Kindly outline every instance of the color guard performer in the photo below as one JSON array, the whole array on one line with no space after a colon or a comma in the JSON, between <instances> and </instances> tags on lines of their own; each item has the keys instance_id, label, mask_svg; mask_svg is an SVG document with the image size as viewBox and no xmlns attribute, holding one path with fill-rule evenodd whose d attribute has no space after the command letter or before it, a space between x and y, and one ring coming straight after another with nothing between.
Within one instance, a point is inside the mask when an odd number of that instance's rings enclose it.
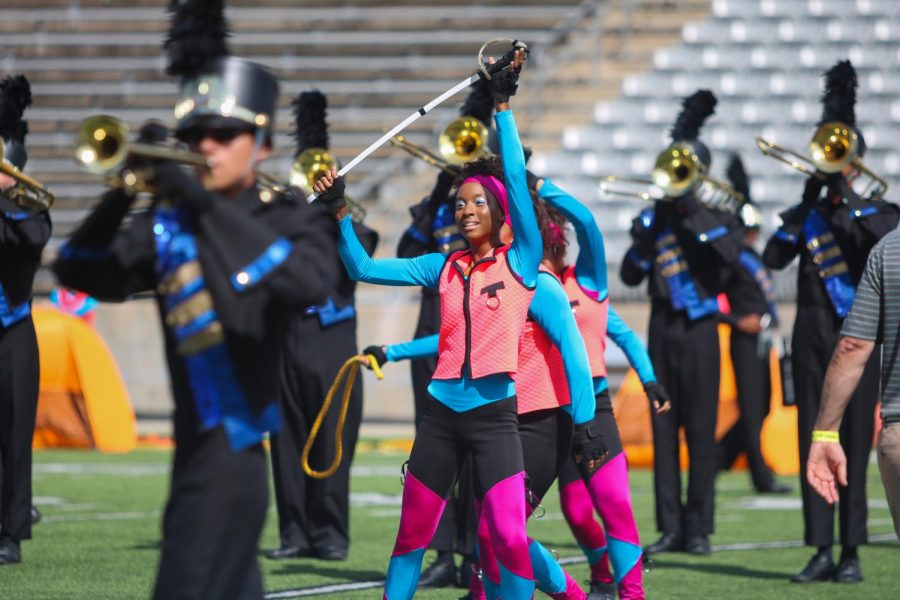
<instances>
[{"instance_id":1,"label":"color guard performer","mask_svg":"<svg viewBox=\"0 0 900 600\"><path fill-rule=\"evenodd\" d=\"M741 229L737 218L725 212L707 208L697 198L695 184L679 195L658 201L634 220L631 232L634 241L621 263L621 276L626 285L635 286L648 279L648 292L652 301L649 328L649 352L659 380L671 396L672 411L652 416L654 440L654 474L657 528L663 534L657 542L646 547L645 553L685 550L693 554L710 554L709 537L714 529L715 428L719 395L719 348L716 315L718 311L717 295L721 292L741 250ZM711 92L702 89L686 99L671 134L674 143L685 145L677 151L680 157L693 155L700 164L694 167L704 172L710 165L710 152L698 138L702 123L713 113L716 100ZM690 462L686 505L682 503L679 458L679 429L684 426ZM679 177L679 168L672 171L674 177ZM695 180L685 179L685 185Z\"/></svg>"},{"instance_id":2,"label":"color guard performer","mask_svg":"<svg viewBox=\"0 0 900 600\"><path fill-rule=\"evenodd\" d=\"M818 171L807 179L801 202L782 214L782 225L768 242L763 255L764 263L774 269L784 269L800 254L797 289L797 313L792 338L794 382L798 409L798 432L801 465L806 465L826 370L838 339L843 322L849 311L870 250L886 234L896 227L900 213L895 205L876 198L861 198L850 186L862 173L851 163L831 174ZM838 582L856 582L862 579L856 547L867 542L866 521L867 517L866 476L873 436L874 413L879 391L879 353L873 353L842 422L839 439L848 458L848 487L840 489L839 515L842 550L839 566L835 567L832 557L835 506L830 505L811 488L802 471L800 476L806 544L817 548L817 552L792 581L802 583L832 579ZM821 125L838 122L858 137L859 156L864 155L865 145L861 133L855 126L856 72L849 61L840 61L826 73Z\"/></svg>"},{"instance_id":3,"label":"color guard performer","mask_svg":"<svg viewBox=\"0 0 900 600\"><path fill-rule=\"evenodd\" d=\"M104 301L121 301L138 292L154 291L161 317L175 404L174 433L176 446L169 498L164 516L162 552L153 598L262 598L264 588L256 557L258 542L268 508L266 455L262 442L267 433L279 430L278 371L291 311L323 302L331 286L333 268L323 263L318 248L333 244L319 218L327 217L304 202L257 183L256 165L270 153L278 85L273 73L260 65L227 55L222 1L189 0L175 7L167 46L170 57L169 73L181 79L176 136L208 161L209 168L193 176L168 159L133 165L152 170L153 203L150 210L126 217L134 197L129 188L111 189L62 249L54 270L64 285L87 292Z\"/></svg>"},{"instance_id":4,"label":"color guard performer","mask_svg":"<svg viewBox=\"0 0 900 600\"><path fill-rule=\"evenodd\" d=\"M0 565L21 562L21 541L31 539L32 509L32 483L31 479L32 441L35 423L40 377L38 346L31 314L32 290L35 274L41 263L41 253L51 234L51 223L47 209L39 210L14 200L19 182L5 172L0 172L0 462ZM27 122L22 119L23 112L31 103L30 85L23 74L0 80L0 137L4 145L3 161L4 171L25 169L27 155L24 143L27 132Z\"/></svg>"}]
</instances>

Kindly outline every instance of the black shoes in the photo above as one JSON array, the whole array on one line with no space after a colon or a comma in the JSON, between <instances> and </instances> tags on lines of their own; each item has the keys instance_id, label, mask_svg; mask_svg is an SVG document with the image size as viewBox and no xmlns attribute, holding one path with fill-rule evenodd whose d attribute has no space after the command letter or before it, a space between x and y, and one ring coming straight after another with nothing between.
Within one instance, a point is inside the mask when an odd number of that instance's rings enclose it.
<instances>
[{"instance_id":1,"label":"black shoes","mask_svg":"<svg viewBox=\"0 0 900 600\"><path fill-rule=\"evenodd\" d=\"M837 583L857 583L863 580L860 568L859 559L855 557L853 558L842 558L834 572L833 581Z\"/></svg>"},{"instance_id":2,"label":"black shoes","mask_svg":"<svg viewBox=\"0 0 900 600\"><path fill-rule=\"evenodd\" d=\"M458 571L458 576L457 587L467 589L471 589L470 585L473 577L478 577L479 566L472 558L464 557Z\"/></svg>"},{"instance_id":3,"label":"black shoes","mask_svg":"<svg viewBox=\"0 0 900 600\"><path fill-rule=\"evenodd\" d=\"M9 538L2 538L0 541L0 565L5 564L13 564L21 562L21 552L19 543Z\"/></svg>"},{"instance_id":4,"label":"black shoes","mask_svg":"<svg viewBox=\"0 0 900 600\"><path fill-rule=\"evenodd\" d=\"M770 486L763 488L758 488L756 493L763 494L775 494L779 495L792 493L792 488L788 485L776 482L773 482Z\"/></svg>"},{"instance_id":5,"label":"black shoes","mask_svg":"<svg viewBox=\"0 0 900 600\"><path fill-rule=\"evenodd\" d=\"M453 587L457 585L457 570L454 563L452 553L439 554L437 558L423 571L419 579L418 587L429 588L434 588Z\"/></svg>"},{"instance_id":6,"label":"black shoes","mask_svg":"<svg viewBox=\"0 0 900 600\"><path fill-rule=\"evenodd\" d=\"M688 554L705 556L711 554L711 546L708 537L704 535L700 535L696 536L689 536L685 543L685 550Z\"/></svg>"},{"instance_id":7,"label":"black shoes","mask_svg":"<svg viewBox=\"0 0 900 600\"><path fill-rule=\"evenodd\" d=\"M265 557L271 560L279 560L300 558L309 556L309 551L310 550L294 546L283 546L279 548L267 551L264 553Z\"/></svg>"},{"instance_id":8,"label":"black shoes","mask_svg":"<svg viewBox=\"0 0 900 600\"><path fill-rule=\"evenodd\" d=\"M42 517L42 513L33 505L31 507L30 516L31 524L35 524L41 521Z\"/></svg>"},{"instance_id":9,"label":"black shoes","mask_svg":"<svg viewBox=\"0 0 900 600\"><path fill-rule=\"evenodd\" d=\"M333 546L326 546L315 550L311 554L312 557L322 560L331 561L347 561L347 549L343 547Z\"/></svg>"},{"instance_id":10,"label":"black shoes","mask_svg":"<svg viewBox=\"0 0 900 600\"><path fill-rule=\"evenodd\" d=\"M616 600L616 584L612 582L590 581L590 590L587 596L587 600Z\"/></svg>"},{"instance_id":11,"label":"black shoes","mask_svg":"<svg viewBox=\"0 0 900 600\"><path fill-rule=\"evenodd\" d=\"M791 582L798 583L809 583L819 581L826 581L833 578L835 571L835 566L831 556L830 552L820 552L813 556L804 568L804 569L791 578ZM856 560L857 574L859 574L858 567L858 562Z\"/></svg>"},{"instance_id":12,"label":"black shoes","mask_svg":"<svg viewBox=\"0 0 900 600\"><path fill-rule=\"evenodd\" d=\"M645 547L644 550L645 555L655 554L665 552L672 552L683 551L685 548L684 537L679 533L665 533L655 542Z\"/></svg>"}]
</instances>

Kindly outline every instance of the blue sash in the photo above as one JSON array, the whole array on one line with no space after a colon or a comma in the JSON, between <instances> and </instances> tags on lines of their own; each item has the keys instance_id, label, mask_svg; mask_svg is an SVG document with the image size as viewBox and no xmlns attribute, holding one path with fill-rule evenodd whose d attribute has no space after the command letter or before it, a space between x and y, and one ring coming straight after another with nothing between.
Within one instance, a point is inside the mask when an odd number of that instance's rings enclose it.
<instances>
[{"instance_id":1,"label":"blue sash","mask_svg":"<svg viewBox=\"0 0 900 600\"><path fill-rule=\"evenodd\" d=\"M30 299L18 305L11 306L7 298L4 289L0 283L0 323L3 327L7 328L16 323L28 317L31 313L31 303Z\"/></svg>"},{"instance_id":2,"label":"blue sash","mask_svg":"<svg viewBox=\"0 0 900 600\"><path fill-rule=\"evenodd\" d=\"M777 324L778 320L777 311L775 302L774 283L768 270L754 253L744 249L739 256L739 264L753 277L764 296L767 303L767 310L773 321Z\"/></svg>"},{"instance_id":3,"label":"blue sash","mask_svg":"<svg viewBox=\"0 0 900 600\"><path fill-rule=\"evenodd\" d=\"M855 287L850 277L847 264L844 259L842 252L829 228L828 223L818 210L813 209L809 211L808 215L804 223L803 228L806 245L823 285L837 315L842 318L847 317L855 297Z\"/></svg>"},{"instance_id":4,"label":"blue sash","mask_svg":"<svg viewBox=\"0 0 900 600\"><path fill-rule=\"evenodd\" d=\"M210 293L206 288L197 253L196 241L190 216L182 209L160 206L155 209L153 230L156 248L156 266L166 325L176 340L178 352L184 360L200 424L205 430L222 424L232 449L237 451L261 442L266 432L280 430L280 420L276 402L272 402L260 414L254 414L237 380L225 341L224 329L217 316Z\"/></svg>"},{"instance_id":5,"label":"blue sash","mask_svg":"<svg viewBox=\"0 0 900 600\"><path fill-rule=\"evenodd\" d=\"M666 281L670 294L670 302L675 310L686 310L689 320L695 320L716 313L718 309L718 303L716 297L700 298L697 288L691 276L688 265L675 236L668 224L662 229L657 238L656 245L657 253L656 260L661 274Z\"/></svg>"}]
</instances>

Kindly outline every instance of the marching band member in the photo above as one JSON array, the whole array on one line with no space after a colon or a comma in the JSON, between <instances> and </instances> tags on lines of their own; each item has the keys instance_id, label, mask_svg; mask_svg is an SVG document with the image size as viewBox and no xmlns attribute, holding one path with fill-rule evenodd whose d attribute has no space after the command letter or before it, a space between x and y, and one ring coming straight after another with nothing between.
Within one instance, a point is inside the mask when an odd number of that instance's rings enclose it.
<instances>
[{"instance_id":1,"label":"marching band member","mask_svg":"<svg viewBox=\"0 0 900 600\"><path fill-rule=\"evenodd\" d=\"M858 173L851 163L840 172L828 175L818 172L807 179L801 202L781 215L783 223L766 245L763 258L769 268L783 269L800 255L797 288L797 313L792 336L792 359L798 416L798 433L801 466L806 464L826 370L839 336L842 324L849 311L870 250L886 234L896 227L900 213L895 205L882 200L861 198L850 186ZM832 579L838 582L856 582L862 579L856 547L867 542L866 475L873 436L874 412L879 390L879 353L873 353L845 415L840 430L840 441L848 458L848 487L840 487L840 537L843 547L839 565L835 567L832 557L835 509L811 489L802 472L800 477L806 544L818 548L816 553L792 581L802 583ZM861 133L855 126L856 72L849 61L840 61L826 73L821 124L840 122L853 129L859 138L859 157L864 154L865 146Z\"/></svg>"},{"instance_id":2,"label":"marching band member","mask_svg":"<svg viewBox=\"0 0 900 600\"><path fill-rule=\"evenodd\" d=\"M262 598L263 584L255 554L268 507L266 454L262 444L265 434L279 430L278 369L291 311L324 301L333 276L317 248L333 244L318 219L330 217L298 200L257 184L256 167L270 152L279 82L264 66L227 55L222 2L190 0L175 7L167 45L170 58L169 73L181 78L176 136L209 160L210 168L194 177L169 160L152 160L154 201L149 211L133 214L129 223L124 221L135 196L126 189L111 189L60 252L55 271L63 285L92 294L102 301L123 301L136 292L154 291L161 317L175 404L174 425L175 451L170 494L164 517L162 551L153 598Z\"/></svg>"},{"instance_id":3,"label":"marching band member","mask_svg":"<svg viewBox=\"0 0 900 600\"><path fill-rule=\"evenodd\" d=\"M659 540L645 548L645 553L685 550L693 554L710 554L709 537L714 529L715 427L719 395L719 349L716 316L718 309L717 294L722 290L741 249L739 222L732 215L708 208L699 202L692 189L682 195L658 201L634 220L631 233L634 241L621 263L621 278L626 285L635 286L648 279L648 292L652 301L649 328L649 350L659 381L671 395L672 411L652 416L654 443L654 475L657 528L663 534ZM701 125L713 112L716 100L711 92L702 89L686 99L670 135L675 143L684 143L708 170L711 153L698 138ZM679 429L684 426L690 460L687 502L682 504L679 459Z\"/></svg>"},{"instance_id":4,"label":"marching band member","mask_svg":"<svg viewBox=\"0 0 900 600\"><path fill-rule=\"evenodd\" d=\"M0 461L0 564L21 563L21 541L31 538L32 510L32 488L31 476L32 446L40 379L38 346L31 313L32 291L35 274L41 263L41 253L51 234L51 222L47 210L33 210L12 200L16 179L0 172L0 296ZM30 86L24 74L0 80L0 136L4 144L3 163L18 170L24 169L27 159L25 144L28 123L21 118L31 101Z\"/></svg>"},{"instance_id":5,"label":"marching band member","mask_svg":"<svg viewBox=\"0 0 900 600\"><path fill-rule=\"evenodd\" d=\"M741 251L733 279L725 289L730 309L729 313L720 315L720 319L731 326L730 351L734 371L740 417L737 422L719 441L720 469L728 470L741 452L745 451L754 488L760 493L788 493L789 487L778 483L763 457L760 438L763 423L769 412L771 389L770 366L771 338L765 338L765 331L778 328L778 314L774 294L774 283L771 275L754 247L760 233L762 218L759 208L750 200L749 183L740 158L735 154L726 169L731 186L747 200L740 213L744 229L744 247Z\"/></svg>"}]
</instances>

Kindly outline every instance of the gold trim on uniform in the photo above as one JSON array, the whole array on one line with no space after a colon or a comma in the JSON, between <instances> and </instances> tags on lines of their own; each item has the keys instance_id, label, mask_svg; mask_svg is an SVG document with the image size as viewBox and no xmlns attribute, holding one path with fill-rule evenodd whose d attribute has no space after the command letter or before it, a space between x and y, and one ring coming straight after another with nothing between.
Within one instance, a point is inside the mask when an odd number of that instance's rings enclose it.
<instances>
[{"instance_id":1,"label":"gold trim on uniform","mask_svg":"<svg viewBox=\"0 0 900 600\"><path fill-rule=\"evenodd\" d=\"M825 232L819 236L808 240L806 245L808 250L813 251L821 246L825 246L834 241L833 233L829 232Z\"/></svg>"},{"instance_id":2,"label":"gold trim on uniform","mask_svg":"<svg viewBox=\"0 0 900 600\"><path fill-rule=\"evenodd\" d=\"M819 265L832 258L842 255L841 250L836 244L830 248L812 256L812 260L815 264Z\"/></svg>"},{"instance_id":3,"label":"gold trim on uniform","mask_svg":"<svg viewBox=\"0 0 900 600\"><path fill-rule=\"evenodd\" d=\"M656 258L657 262L661 265L665 264L673 260L680 258L682 254L680 247L675 247L675 248L659 253Z\"/></svg>"},{"instance_id":4,"label":"gold trim on uniform","mask_svg":"<svg viewBox=\"0 0 900 600\"><path fill-rule=\"evenodd\" d=\"M201 315L213 308L213 303L209 291L204 289L189 297L171 309L165 317L166 324L172 327L182 327L187 325Z\"/></svg>"},{"instance_id":5,"label":"gold trim on uniform","mask_svg":"<svg viewBox=\"0 0 900 600\"><path fill-rule=\"evenodd\" d=\"M161 295L171 295L176 293L181 290L184 286L202 276L202 273L199 261L193 260L180 265L177 269L158 284L158 290Z\"/></svg>"},{"instance_id":6,"label":"gold trim on uniform","mask_svg":"<svg viewBox=\"0 0 900 600\"><path fill-rule=\"evenodd\" d=\"M663 247L676 242L677 241L674 233L670 233L663 237L658 239L656 242L656 247L659 248Z\"/></svg>"},{"instance_id":7,"label":"gold trim on uniform","mask_svg":"<svg viewBox=\"0 0 900 600\"><path fill-rule=\"evenodd\" d=\"M848 271L848 267L846 262L842 261L826 269L819 272L820 278L825 278L841 274Z\"/></svg>"},{"instance_id":8,"label":"gold trim on uniform","mask_svg":"<svg viewBox=\"0 0 900 600\"><path fill-rule=\"evenodd\" d=\"M660 270L661 275L665 278L668 278L672 276L687 270L688 268L686 261L680 260L673 264L669 265L665 267Z\"/></svg>"},{"instance_id":9,"label":"gold trim on uniform","mask_svg":"<svg viewBox=\"0 0 900 600\"><path fill-rule=\"evenodd\" d=\"M222 324L218 321L214 321L198 333L182 341L178 345L178 352L182 355L191 355L196 354L221 343L224 341L224 330Z\"/></svg>"}]
</instances>

